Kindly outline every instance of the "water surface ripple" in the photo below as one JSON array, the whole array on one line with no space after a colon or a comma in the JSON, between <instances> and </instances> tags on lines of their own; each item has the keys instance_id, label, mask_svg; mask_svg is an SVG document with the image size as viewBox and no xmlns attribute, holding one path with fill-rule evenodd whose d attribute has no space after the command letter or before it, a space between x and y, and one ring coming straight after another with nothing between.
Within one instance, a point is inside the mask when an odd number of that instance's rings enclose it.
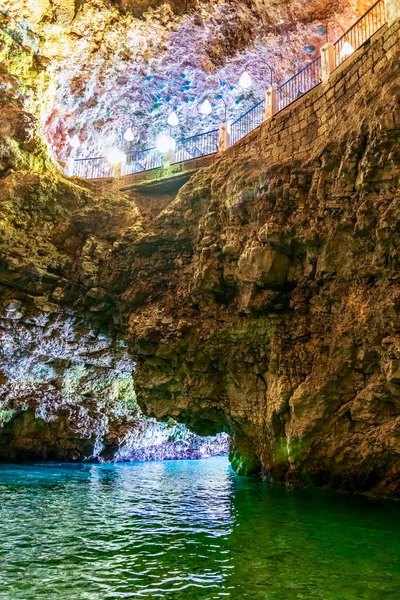
<instances>
[{"instance_id":1,"label":"water surface ripple","mask_svg":"<svg viewBox=\"0 0 400 600\"><path fill-rule=\"evenodd\" d=\"M239 478L231 471L226 457L195 461L176 461L111 465L0 466L0 600L114 600L122 598L164 598L174 600L206 600L226 598L234 600L312 600L400 600L400 517L398 504L345 496L337 496L320 492L290 491L254 480Z\"/></svg>"}]
</instances>

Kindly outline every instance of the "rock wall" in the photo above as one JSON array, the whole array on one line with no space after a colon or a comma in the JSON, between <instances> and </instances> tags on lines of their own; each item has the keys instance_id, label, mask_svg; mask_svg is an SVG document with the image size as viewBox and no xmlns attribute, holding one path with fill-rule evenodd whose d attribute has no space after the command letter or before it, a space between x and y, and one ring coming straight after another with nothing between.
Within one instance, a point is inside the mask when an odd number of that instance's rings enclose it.
<instances>
[{"instance_id":1,"label":"rock wall","mask_svg":"<svg viewBox=\"0 0 400 600\"><path fill-rule=\"evenodd\" d=\"M99 191L91 184L65 178L44 160L31 170L20 157L46 152L33 135L30 146L12 130L6 147L13 149L1 171L1 290L5 332L11 327L18 336L37 319L46 319L44 329L70 319L71 335L78 348L74 361L87 363L87 340L99 344L90 356L94 380L102 376L103 360L114 365L120 351L136 363L135 388L139 402L145 413L161 418L175 417L203 435L223 431L233 434L232 461L239 473L259 472L275 481L298 484L313 483L335 489L397 497L399 489L400 346L398 260L400 217L398 206L399 146L399 22L379 33L319 87L271 120L193 177L162 211L140 211L146 200L138 194L121 195L117 186ZM2 409L12 410L25 402L24 385L16 390L7 365L15 363L24 381L25 353L12 358L2 352ZM47 390L50 401L59 393L65 402L64 374L70 365L57 363L59 371L39 388ZM46 336L40 333L28 351L41 365L53 361L56 345L46 344L48 354L40 352ZM43 405L34 380L28 394L29 402ZM113 397L114 377L102 397ZM59 324L52 335L58 340L63 329ZM85 400L79 393L77 403L84 407ZM94 392L92 405L96 408L98 400ZM11 94L7 84L1 93Z\"/></svg>"},{"instance_id":2,"label":"rock wall","mask_svg":"<svg viewBox=\"0 0 400 600\"><path fill-rule=\"evenodd\" d=\"M147 273L156 265L165 293L140 308L134 306L128 324L138 358L136 385L142 407L160 417L170 413L202 432L225 428L235 435L236 450L232 453L233 463L241 473L260 469L265 477L289 483L310 482L335 489L397 496L399 488L399 414L400 410L398 238L399 224L399 23L382 30L333 74L332 78L231 148L217 163L194 176L158 220L158 235L148 241ZM169 253L160 266L162 244L175 248L175 270Z\"/></svg>"}]
</instances>

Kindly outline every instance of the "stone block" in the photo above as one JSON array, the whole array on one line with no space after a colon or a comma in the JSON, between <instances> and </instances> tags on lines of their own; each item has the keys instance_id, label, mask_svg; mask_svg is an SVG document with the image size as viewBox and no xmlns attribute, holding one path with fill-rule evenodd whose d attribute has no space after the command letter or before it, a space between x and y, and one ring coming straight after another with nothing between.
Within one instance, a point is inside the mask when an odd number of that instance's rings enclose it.
<instances>
[{"instance_id":1,"label":"stone block","mask_svg":"<svg viewBox=\"0 0 400 600\"><path fill-rule=\"evenodd\" d=\"M269 245L265 245L254 243L251 246L247 247L240 257L238 264L237 275L238 280L244 282L255 283L261 287L268 288L280 288L285 284L290 262L289 257L275 250Z\"/></svg>"}]
</instances>

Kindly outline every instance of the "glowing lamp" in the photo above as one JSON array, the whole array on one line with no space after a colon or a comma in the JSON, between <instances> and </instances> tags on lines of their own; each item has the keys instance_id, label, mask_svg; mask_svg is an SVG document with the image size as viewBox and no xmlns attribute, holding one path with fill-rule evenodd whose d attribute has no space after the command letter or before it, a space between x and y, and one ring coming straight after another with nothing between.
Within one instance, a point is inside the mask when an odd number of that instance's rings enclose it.
<instances>
[{"instance_id":1,"label":"glowing lamp","mask_svg":"<svg viewBox=\"0 0 400 600\"><path fill-rule=\"evenodd\" d=\"M170 151L175 149L175 141L169 136L165 134L159 136L156 142L156 146L159 152L164 154L169 152Z\"/></svg>"},{"instance_id":2,"label":"glowing lamp","mask_svg":"<svg viewBox=\"0 0 400 600\"><path fill-rule=\"evenodd\" d=\"M251 87L252 83L251 77L247 71L244 71L239 80L239 84L241 88L246 89L250 87Z\"/></svg>"},{"instance_id":3,"label":"glowing lamp","mask_svg":"<svg viewBox=\"0 0 400 600\"><path fill-rule=\"evenodd\" d=\"M172 126L176 126L179 124L179 120L177 115L176 112L171 112L169 116L168 117L168 125Z\"/></svg>"},{"instance_id":4,"label":"glowing lamp","mask_svg":"<svg viewBox=\"0 0 400 600\"><path fill-rule=\"evenodd\" d=\"M112 166L116 166L122 163L126 160L126 156L125 153L117 149L118 148L114 148L110 150L109 150L106 155L106 159Z\"/></svg>"},{"instance_id":5,"label":"glowing lamp","mask_svg":"<svg viewBox=\"0 0 400 600\"><path fill-rule=\"evenodd\" d=\"M80 141L77 135L76 134L70 139L69 143L71 147L76 149L80 147Z\"/></svg>"},{"instance_id":6,"label":"glowing lamp","mask_svg":"<svg viewBox=\"0 0 400 600\"><path fill-rule=\"evenodd\" d=\"M203 103L201 104L200 108L200 112L205 115L209 115L212 111L212 107L208 99L205 99Z\"/></svg>"},{"instance_id":7,"label":"glowing lamp","mask_svg":"<svg viewBox=\"0 0 400 600\"><path fill-rule=\"evenodd\" d=\"M129 127L125 132L123 137L126 141L130 142L134 140L134 134L131 128Z\"/></svg>"},{"instance_id":8,"label":"glowing lamp","mask_svg":"<svg viewBox=\"0 0 400 600\"><path fill-rule=\"evenodd\" d=\"M342 60L351 55L354 51L354 49L352 45L347 41L343 43L343 45L340 52L340 57Z\"/></svg>"}]
</instances>

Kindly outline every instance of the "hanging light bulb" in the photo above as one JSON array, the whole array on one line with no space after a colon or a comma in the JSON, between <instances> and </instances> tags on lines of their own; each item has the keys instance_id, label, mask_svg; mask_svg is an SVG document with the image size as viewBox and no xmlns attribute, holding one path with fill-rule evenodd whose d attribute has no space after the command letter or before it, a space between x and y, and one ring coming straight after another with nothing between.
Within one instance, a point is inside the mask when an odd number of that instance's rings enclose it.
<instances>
[{"instance_id":1,"label":"hanging light bulb","mask_svg":"<svg viewBox=\"0 0 400 600\"><path fill-rule=\"evenodd\" d=\"M208 99L205 99L203 103L201 104L200 108L200 112L205 115L209 115L212 111L212 107Z\"/></svg>"},{"instance_id":2,"label":"hanging light bulb","mask_svg":"<svg viewBox=\"0 0 400 600\"><path fill-rule=\"evenodd\" d=\"M126 156L125 153L118 149L114 148L109 150L106 154L106 160L113 166L115 166L122 163L126 160Z\"/></svg>"},{"instance_id":3,"label":"hanging light bulb","mask_svg":"<svg viewBox=\"0 0 400 600\"><path fill-rule=\"evenodd\" d=\"M343 60L349 56L354 52L354 49L352 45L347 41L343 43L343 45L340 52L340 58Z\"/></svg>"},{"instance_id":4,"label":"hanging light bulb","mask_svg":"<svg viewBox=\"0 0 400 600\"><path fill-rule=\"evenodd\" d=\"M77 135L75 134L69 141L69 143L71 147L76 149L80 147L80 141Z\"/></svg>"},{"instance_id":5,"label":"hanging light bulb","mask_svg":"<svg viewBox=\"0 0 400 600\"><path fill-rule=\"evenodd\" d=\"M129 142L130 142L134 140L134 134L130 126L125 132L123 137L125 138L123 139Z\"/></svg>"},{"instance_id":6,"label":"hanging light bulb","mask_svg":"<svg viewBox=\"0 0 400 600\"><path fill-rule=\"evenodd\" d=\"M179 124L179 120L177 115L176 112L171 112L169 116L168 117L168 125L172 126L176 126Z\"/></svg>"},{"instance_id":7,"label":"hanging light bulb","mask_svg":"<svg viewBox=\"0 0 400 600\"><path fill-rule=\"evenodd\" d=\"M158 138L156 142L156 146L159 152L164 154L169 152L170 151L175 149L175 140L174 140L169 136L165 134L161 134Z\"/></svg>"},{"instance_id":8,"label":"hanging light bulb","mask_svg":"<svg viewBox=\"0 0 400 600\"><path fill-rule=\"evenodd\" d=\"M246 89L250 87L251 87L252 83L251 77L247 71L244 71L239 80L239 84L241 88Z\"/></svg>"}]
</instances>

